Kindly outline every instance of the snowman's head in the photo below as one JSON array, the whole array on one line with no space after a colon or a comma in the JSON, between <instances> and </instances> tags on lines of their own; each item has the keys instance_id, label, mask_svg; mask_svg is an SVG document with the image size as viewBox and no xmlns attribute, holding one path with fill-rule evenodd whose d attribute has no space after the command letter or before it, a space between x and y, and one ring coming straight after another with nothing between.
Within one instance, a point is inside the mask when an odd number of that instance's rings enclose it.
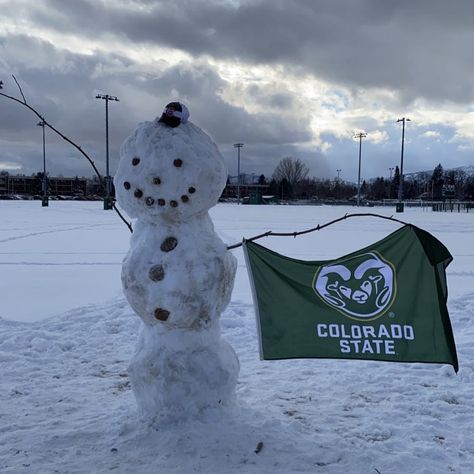
<instances>
[{"instance_id":1,"label":"snowman's head","mask_svg":"<svg viewBox=\"0 0 474 474\"><path fill-rule=\"evenodd\" d=\"M216 146L207 134L189 121L174 129L156 120L141 124L123 144L120 153L120 162L114 181L118 204L133 218L142 218L149 221L155 221L161 218L173 221L179 221L206 212L217 203L227 180L227 171L223 159Z\"/></svg>"}]
</instances>

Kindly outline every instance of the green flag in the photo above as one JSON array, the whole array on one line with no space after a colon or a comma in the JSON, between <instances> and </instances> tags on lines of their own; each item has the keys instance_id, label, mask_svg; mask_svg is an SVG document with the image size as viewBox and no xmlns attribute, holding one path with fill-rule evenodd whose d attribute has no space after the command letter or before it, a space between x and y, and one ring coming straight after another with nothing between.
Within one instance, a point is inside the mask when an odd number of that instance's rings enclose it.
<instances>
[{"instance_id":1,"label":"green flag","mask_svg":"<svg viewBox=\"0 0 474 474\"><path fill-rule=\"evenodd\" d=\"M412 225L406 225L379 242L340 258L328 261L304 261L288 258L250 241L244 241L243 245L255 304L260 342L260 355L264 359L315 358L361 359L389 361L444 363L451 364L458 372L458 364L454 339L447 309L447 287L445 271L452 258L446 247L429 233Z\"/></svg>"}]
</instances>

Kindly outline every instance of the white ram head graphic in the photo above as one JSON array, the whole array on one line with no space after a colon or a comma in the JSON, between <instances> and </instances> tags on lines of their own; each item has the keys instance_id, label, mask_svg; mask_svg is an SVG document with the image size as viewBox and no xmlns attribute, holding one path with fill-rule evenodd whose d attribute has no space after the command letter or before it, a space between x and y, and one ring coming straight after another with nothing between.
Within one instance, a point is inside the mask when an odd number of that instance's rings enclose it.
<instances>
[{"instance_id":1,"label":"white ram head graphic","mask_svg":"<svg viewBox=\"0 0 474 474\"><path fill-rule=\"evenodd\" d=\"M352 257L334 264L322 267L315 276L314 289L324 302L350 317L363 320L372 319L382 314L392 305L395 294L395 272L393 266L384 260L375 253L371 252Z\"/></svg>"}]
</instances>

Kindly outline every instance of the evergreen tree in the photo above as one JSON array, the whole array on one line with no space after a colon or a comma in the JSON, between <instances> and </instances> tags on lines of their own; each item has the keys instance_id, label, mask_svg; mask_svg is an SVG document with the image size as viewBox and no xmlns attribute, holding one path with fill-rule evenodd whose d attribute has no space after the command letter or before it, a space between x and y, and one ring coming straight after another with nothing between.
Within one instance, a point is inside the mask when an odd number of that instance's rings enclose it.
<instances>
[{"instance_id":1,"label":"evergreen tree","mask_svg":"<svg viewBox=\"0 0 474 474\"><path fill-rule=\"evenodd\" d=\"M442 199L442 192L444 181L444 171L442 165L438 164L434 169L431 179L433 192L433 199Z\"/></svg>"},{"instance_id":2,"label":"evergreen tree","mask_svg":"<svg viewBox=\"0 0 474 474\"><path fill-rule=\"evenodd\" d=\"M383 177L377 177L373 183L372 182L370 186L367 193L367 196L369 199L380 200L384 199L386 196L386 185L385 181Z\"/></svg>"},{"instance_id":3,"label":"evergreen tree","mask_svg":"<svg viewBox=\"0 0 474 474\"><path fill-rule=\"evenodd\" d=\"M277 181L274 179L272 179L269 184L269 193L274 196L279 197L279 189Z\"/></svg>"}]
</instances>

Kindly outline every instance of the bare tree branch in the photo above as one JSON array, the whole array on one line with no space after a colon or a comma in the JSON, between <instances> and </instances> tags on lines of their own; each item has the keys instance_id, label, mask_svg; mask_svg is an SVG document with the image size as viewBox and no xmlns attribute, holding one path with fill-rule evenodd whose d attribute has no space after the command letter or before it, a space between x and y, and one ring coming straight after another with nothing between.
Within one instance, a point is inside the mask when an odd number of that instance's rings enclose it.
<instances>
[{"instance_id":1,"label":"bare tree branch","mask_svg":"<svg viewBox=\"0 0 474 474\"><path fill-rule=\"evenodd\" d=\"M52 125L34 108L28 104L24 95L22 91L21 87L15 77L13 76L23 98L23 102L17 98L1 92L0 91L0 96L4 97L20 104L27 108L37 116L46 126L79 151L88 161L92 167L98 178L101 185L104 186L104 180L97 168L94 162L86 152L82 148L73 141L66 136ZM133 229L131 223L127 222L113 201L112 206L114 210L119 216L121 219L127 226L132 233ZM4 85L2 81L0 85Z\"/></svg>"},{"instance_id":2,"label":"bare tree branch","mask_svg":"<svg viewBox=\"0 0 474 474\"><path fill-rule=\"evenodd\" d=\"M271 231L266 232L250 238L244 239L246 241L252 241L257 240L264 237L273 236L290 236L294 237L305 234L320 230L324 228L351 217L375 217L384 219L406 225L412 225L408 223L395 218L381 215L373 213L355 213L353 214L346 214L343 216L322 225L318 225L313 228L297 232L285 233L279 233ZM235 244L227 247L228 251L229 250L242 246L242 242Z\"/></svg>"},{"instance_id":3,"label":"bare tree branch","mask_svg":"<svg viewBox=\"0 0 474 474\"><path fill-rule=\"evenodd\" d=\"M22 95L24 104L26 104L26 99L24 95L21 87L15 76L12 73L12 76L19 90L21 95Z\"/></svg>"}]
</instances>

